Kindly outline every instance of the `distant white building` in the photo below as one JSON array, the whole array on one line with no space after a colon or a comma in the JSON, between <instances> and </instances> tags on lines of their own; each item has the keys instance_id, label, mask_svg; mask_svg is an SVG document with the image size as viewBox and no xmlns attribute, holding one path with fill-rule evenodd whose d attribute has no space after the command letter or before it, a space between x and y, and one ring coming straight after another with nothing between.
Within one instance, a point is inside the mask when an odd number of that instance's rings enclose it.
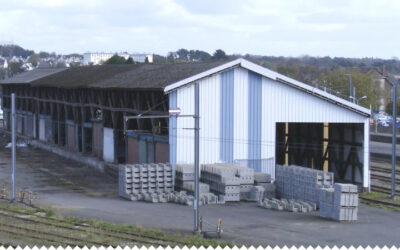
<instances>
[{"instance_id":1,"label":"distant white building","mask_svg":"<svg viewBox=\"0 0 400 250\"><path fill-rule=\"evenodd\" d=\"M114 55L117 53L115 53L84 53L83 64L86 65L90 65L90 64L94 65L98 65L103 63L109 59ZM130 56L129 54L125 53L118 53L117 54L118 56L123 57L127 60Z\"/></svg>"},{"instance_id":2,"label":"distant white building","mask_svg":"<svg viewBox=\"0 0 400 250\"><path fill-rule=\"evenodd\" d=\"M132 54L130 55L134 62L137 62L142 63L146 62L146 58L148 63L153 63L153 55L149 54Z\"/></svg>"},{"instance_id":3,"label":"distant white building","mask_svg":"<svg viewBox=\"0 0 400 250\"><path fill-rule=\"evenodd\" d=\"M130 56L133 60L133 61L142 63L146 62L146 58L148 63L152 63L153 61L153 55L147 54L138 54L118 53L84 53L83 62L84 65L98 65L103 63L112 57L112 56L116 54L121 57L123 57L127 60Z\"/></svg>"},{"instance_id":4,"label":"distant white building","mask_svg":"<svg viewBox=\"0 0 400 250\"><path fill-rule=\"evenodd\" d=\"M8 68L8 63L6 59L2 57L0 57L0 68Z\"/></svg>"}]
</instances>

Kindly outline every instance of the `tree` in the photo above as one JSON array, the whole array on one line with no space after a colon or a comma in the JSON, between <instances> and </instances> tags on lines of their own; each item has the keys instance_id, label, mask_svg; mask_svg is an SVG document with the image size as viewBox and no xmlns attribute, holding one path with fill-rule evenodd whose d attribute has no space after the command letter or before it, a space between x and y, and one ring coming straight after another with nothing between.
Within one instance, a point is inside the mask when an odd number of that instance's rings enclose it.
<instances>
[{"instance_id":1,"label":"tree","mask_svg":"<svg viewBox=\"0 0 400 250\"><path fill-rule=\"evenodd\" d=\"M50 57L50 53L41 51L40 53L39 51L39 57L42 58L49 58Z\"/></svg>"},{"instance_id":2,"label":"tree","mask_svg":"<svg viewBox=\"0 0 400 250\"><path fill-rule=\"evenodd\" d=\"M9 68L9 75L10 77L16 74L24 72L24 70L22 68L22 62L10 62L9 65L8 70Z\"/></svg>"},{"instance_id":3,"label":"tree","mask_svg":"<svg viewBox=\"0 0 400 250\"><path fill-rule=\"evenodd\" d=\"M217 60L226 59L227 57L226 53L222 50L221 49L217 49L214 53L213 55L213 59Z\"/></svg>"},{"instance_id":4,"label":"tree","mask_svg":"<svg viewBox=\"0 0 400 250\"><path fill-rule=\"evenodd\" d=\"M126 64L126 59L123 57L121 57L116 54L114 55L109 59L104 63L106 64Z\"/></svg>"},{"instance_id":5,"label":"tree","mask_svg":"<svg viewBox=\"0 0 400 250\"><path fill-rule=\"evenodd\" d=\"M132 58L133 57L129 57L126 61L126 64L134 64L134 62Z\"/></svg>"},{"instance_id":6,"label":"tree","mask_svg":"<svg viewBox=\"0 0 400 250\"><path fill-rule=\"evenodd\" d=\"M33 55L29 56L28 62L31 63L35 68L38 64L39 60L40 59L38 54L31 54Z\"/></svg>"},{"instance_id":7,"label":"tree","mask_svg":"<svg viewBox=\"0 0 400 250\"><path fill-rule=\"evenodd\" d=\"M391 101L387 103L386 108L386 112L390 115L392 115L393 109L393 102ZM396 104L397 106L397 116L400 116L400 101L398 100Z\"/></svg>"},{"instance_id":8,"label":"tree","mask_svg":"<svg viewBox=\"0 0 400 250\"><path fill-rule=\"evenodd\" d=\"M178 56L178 59L181 61L186 61L190 60L189 55L189 51L185 49L181 48L183 49L180 49L176 52Z\"/></svg>"}]
</instances>

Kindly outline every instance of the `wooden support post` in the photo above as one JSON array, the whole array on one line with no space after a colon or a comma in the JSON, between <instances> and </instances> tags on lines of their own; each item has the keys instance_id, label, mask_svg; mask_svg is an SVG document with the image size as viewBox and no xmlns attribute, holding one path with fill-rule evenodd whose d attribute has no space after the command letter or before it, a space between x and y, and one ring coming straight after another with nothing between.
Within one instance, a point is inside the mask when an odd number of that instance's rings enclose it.
<instances>
[{"instance_id":1,"label":"wooden support post","mask_svg":"<svg viewBox=\"0 0 400 250\"><path fill-rule=\"evenodd\" d=\"M329 153L327 152L328 148L329 134L329 125L328 123L324 123L323 126L323 150L325 158L323 160L323 170L324 172L328 172L329 170L329 163L328 159L329 157Z\"/></svg>"},{"instance_id":2,"label":"wooden support post","mask_svg":"<svg viewBox=\"0 0 400 250\"><path fill-rule=\"evenodd\" d=\"M288 144L289 130L289 125L286 121L285 126L285 165L289 165L289 157L288 153L289 148Z\"/></svg>"}]
</instances>

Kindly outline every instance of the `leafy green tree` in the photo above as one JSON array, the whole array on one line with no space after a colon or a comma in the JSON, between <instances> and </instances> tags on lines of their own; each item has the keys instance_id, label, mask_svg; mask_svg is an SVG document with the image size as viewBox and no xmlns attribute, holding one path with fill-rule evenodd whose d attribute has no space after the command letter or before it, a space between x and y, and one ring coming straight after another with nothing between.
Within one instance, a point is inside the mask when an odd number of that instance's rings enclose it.
<instances>
[{"instance_id":1,"label":"leafy green tree","mask_svg":"<svg viewBox=\"0 0 400 250\"><path fill-rule=\"evenodd\" d=\"M40 61L39 55L34 53L35 54L30 55L28 61L30 63L35 67L38 65L39 59Z\"/></svg>"},{"instance_id":2,"label":"leafy green tree","mask_svg":"<svg viewBox=\"0 0 400 250\"><path fill-rule=\"evenodd\" d=\"M387 103L386 108L386 112L390 115L392 115L393 109L393 102L391 101ZM396 104L397 106L397 116L400 116L400 100L398 100Z\"/></svg>"},{"instance_id":3,"label":"leafy green tree","mask_svg":"<svg viewBox=\"0 0 400 250\"><path fill-rule=\"evenodd\" d=\"M126 61L126 64L134 64L134 62L132 58L133 57L129 57Z\"/></svg>"},{"instance_id":4,"label":"leafy green tree","mask_svg":"<svg viewBox=\"0 0 400 250\"><path fill-rule=\"evenodd\" d=\"M126 64L126 59L123 57L119 56L116 54L114 55L109 59L104 63L106 64Z\"/></svg>"},{"instance_id":5,"label":"leafy green tree","mask_svg":"<svg viewBox=\"0 0 400 250\"><path fill-rule=\"evenodd\" d=\"M50 53L41 51L40 53L39 51L39 57L42 58L49 58L50 57Z\"/></svg>"},{"instance_id":6,"label":"leafy green tree","mask_svg":"<svg viewBox=\"0 0 400 250\"><path fill-rule=\"evenodd\" d=\"M359 104L368 108L372 106L373 109L377 109L378 105L378 98L382 95L380 88L375 84L373 71L362 71L359 69L346 70L338 69L322 75L319 82L322 86L326 87L331 90L332 94L336 94L340 96L345 99L349 99L350 94L349 81L349 73L352 77L352 86L356 88L356 94L355 98L359 98L363 96L367 96L367 98L360 100Z\"/></svg>"},{"instance_id":7,"label":"leafy green tree","mask_svg":"<svg viewBox=\"0 0 400 250\"><path fill-rule=\"evenodd\" d=\"M10 62L8 66L9 72L9 76L11 77L16 74L24 72L24 70L22 68L22 62Z\"/></svg>"},{"instance_id":8,"label":"leafy green tree","mask_svg":"<svg viewBox=\"0 0 400 250\"><path fill-rule=\"evenodd\" d=\"M227 57L226 53L222 50L221 49L217 49L214 53L213 55L213 59L217 60L226 59Z\"/></svg>"},{"instance_id":9,"label":"leafy green tree","mask_svg":"<svg viewBox=\"0 0 400 250\"><path fill-rule=\"evenodd\" d=\"M167 62L167 58L165 57L160 55L154 54L153 56L153 60L154 64L165 64Z\"/></svg>"}]
</instances>

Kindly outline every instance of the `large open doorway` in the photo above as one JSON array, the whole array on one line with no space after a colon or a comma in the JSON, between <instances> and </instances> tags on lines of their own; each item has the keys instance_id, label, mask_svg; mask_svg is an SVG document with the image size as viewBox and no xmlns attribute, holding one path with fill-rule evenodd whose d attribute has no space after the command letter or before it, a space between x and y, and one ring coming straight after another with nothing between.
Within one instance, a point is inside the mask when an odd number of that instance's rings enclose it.
<instances>
[{"instance_id":1,"label":"large open doorway","mask_svg":"<svg viewBox=\"0 0 400 250\"><path fill-rule=\"evenodd\" d=\"M363 182L364 151L363 147L364 133L364 124L358 123L280 123L276 123L276 144L275 148L276 158L276 164L297 165L332 172L334 173L336 182L344 182L353 183L362 186Z\"/></svg>"}]
</instances>

